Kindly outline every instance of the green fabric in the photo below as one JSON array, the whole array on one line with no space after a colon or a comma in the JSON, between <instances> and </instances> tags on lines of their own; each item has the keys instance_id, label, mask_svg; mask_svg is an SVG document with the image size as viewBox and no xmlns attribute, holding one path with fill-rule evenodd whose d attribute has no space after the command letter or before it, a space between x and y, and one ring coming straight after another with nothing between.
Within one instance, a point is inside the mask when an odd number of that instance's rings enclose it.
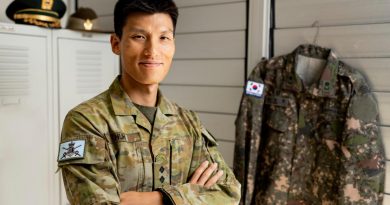
<instances>
[{"instance_id":1,"label":"green fabric","mask_svg":"<svg viewBox=\"0 0 390 205\"><path fill-rule=\"evenodd\" d=\"M133 103L141 112L148 120L152 126L153 127L155 116L155 115L157 111L157 107L153 107L145 106Z\"/></svg>"}]
</instances>

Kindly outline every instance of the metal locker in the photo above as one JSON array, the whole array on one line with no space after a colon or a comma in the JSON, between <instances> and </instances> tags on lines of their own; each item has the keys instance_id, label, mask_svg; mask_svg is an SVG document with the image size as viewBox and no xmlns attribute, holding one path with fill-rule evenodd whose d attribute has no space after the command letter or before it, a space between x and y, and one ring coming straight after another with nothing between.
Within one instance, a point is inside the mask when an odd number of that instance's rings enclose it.
<instances>
[{"instance_id":1,"label":"metal locker","mask_svg":"<svg viewBox=\"0 0 390 205\"><path fill-rule=\"evenodd\" d=\"M54 114L53 75L53 71L50 65L50 47L51 39L50 30L35 27L0 23L0 30L0 204L12 204L16 205L31 204L50 205L58 203L58 178L55 174L56 168L54 150L54 144L56 132L53 125L56 121Z\"/></svg>"}]
</instances>

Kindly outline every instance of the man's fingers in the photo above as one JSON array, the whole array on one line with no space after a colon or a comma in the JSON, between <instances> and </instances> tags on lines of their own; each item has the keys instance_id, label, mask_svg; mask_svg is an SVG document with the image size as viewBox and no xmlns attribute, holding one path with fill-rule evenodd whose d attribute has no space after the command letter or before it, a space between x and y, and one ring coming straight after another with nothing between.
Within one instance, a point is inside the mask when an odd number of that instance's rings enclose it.
<instances>
[{"instance_id":1,"label":"man's fingers","mask_svg":"<svg viewBox=\"0 0 390 205\"><path fill-rule=\"evenodd\" d=\"M213 164L206 169L201 176L197 183L198 184L203 186L208 180L211 176L213 172L217 169L217 163L215 163Z\"/></svg>"},{"instance_id":2,"label":"man's fingers","mask_svg":"<svg viewBox=\"0 0 390 205\"><path fill-rule=\"evenodd\" d=\"M220 178L223 176L223 170L219 170L214 176L209 179L205 185L206 188L209 188L216 183L219 179Z\"/></svg>"},{"instance_id":3,"label":"man's fingers","mask_svg":"<svg viewBox=\"0 0 390 205\"><path fill-rule=\"evenodd\" d=\"M199 179L203 173L206 168L207 168L209 163L208 161L204 161L195 171L189 182L189 183L196 184L197 184Z\"/></svg>"}]
</instances>

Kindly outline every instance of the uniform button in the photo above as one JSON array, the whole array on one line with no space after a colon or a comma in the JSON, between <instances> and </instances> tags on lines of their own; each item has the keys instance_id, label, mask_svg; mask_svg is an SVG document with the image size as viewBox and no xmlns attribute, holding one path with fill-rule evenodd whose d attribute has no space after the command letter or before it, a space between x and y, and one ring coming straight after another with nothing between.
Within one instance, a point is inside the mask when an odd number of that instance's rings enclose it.
<instances>
[{"instance_id":1,"label":"uniform button","mask_svg":"<svg viewBox=\"0 0 390 205\"><path fill-rule=\"evenodd\" d=\"M165 179L162 175L160 178L160 182L163 183Z\"/></svg>"},{"instance_id":2,"label":"uniform button","mask_svg":"<svg viewBox=\"0 0 390 205\"><path fill-rule=\"evenodd\" d=\"M161 172L159 173L163 173L164 171L164 167L160 167L159 171Z\"/></svg>"}]
</instances>

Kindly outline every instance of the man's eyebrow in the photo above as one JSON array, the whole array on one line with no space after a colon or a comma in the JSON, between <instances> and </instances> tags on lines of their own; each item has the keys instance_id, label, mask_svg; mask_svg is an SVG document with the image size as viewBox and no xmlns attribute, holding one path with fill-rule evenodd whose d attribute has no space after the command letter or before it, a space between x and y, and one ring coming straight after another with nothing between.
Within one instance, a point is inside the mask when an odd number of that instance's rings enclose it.
<instances>
[{"instance_id":1,"label":"man's eyebrow","mask_svg":"<svg viewBox=\"0 0 390 205\"><path fill-rule=\"evenodd\" d=\"M174 33L172 29L166 29L168 30L163 30L162 32L163 34L168 33L172 33L173 34Z\"/></svg>"},{"instance_id":2,"label":"man's eyebrow","mask_svg":"<svg viewBox=\"0 0 390 205\"><path fill-rule=\"evenodd\" d=\"M147 31L142 29L136 28L131 28L130 31L133 32L147 33Z\"/></svg>"},{"instance_id":3,"label":"man's eyebrow","mask_svg":"<svg viewBox=\"0 0 390 205\"><path fill-rule=\"evenodd\" d=\"M132 28L128 30L130 30L130 32L148 33L146 30L138 28ZM165 29L160 32L164 34L168 33L172 33L172 34L174 33L172 29Z\"/></svg>"}]
</instances>

